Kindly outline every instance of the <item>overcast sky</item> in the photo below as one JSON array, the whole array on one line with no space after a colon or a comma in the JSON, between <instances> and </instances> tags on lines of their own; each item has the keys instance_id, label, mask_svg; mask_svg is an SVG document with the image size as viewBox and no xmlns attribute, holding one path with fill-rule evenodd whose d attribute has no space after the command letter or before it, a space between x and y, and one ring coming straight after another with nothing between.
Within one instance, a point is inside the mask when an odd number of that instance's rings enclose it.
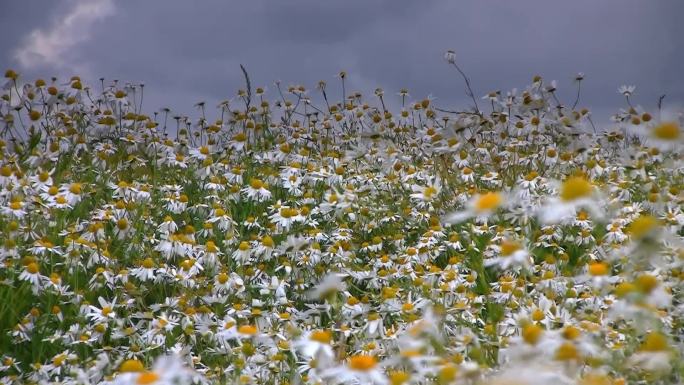
<instances>
[{"instance_id":1,"label":"overcast sky","mask_svg":"<svg viewBox=\"0 0 684 385\"><path fill-rule=\"evenodd\" d=\"M331 95L341 95L335 75L343 69L348 73L349 88L369 94L378 86L393 95L405 86L415 99L432 95L443 108L466 108L468 104L459 75L442 58L446 49L455 49L458 62L471 78L475 92L481 96L490 91L525 87L535 73L558 81L564 101L571 105L575 91L572 80L578 71L586 74L581 105L590 107L601 122L625 103L616 90L622 84L637 85L636 102L651 110L662 93L670 104L684 104L684 0L470 0L466 1L396 0L251 0L245 1L211 0L182 1L162 0L129 1L103 0L2 0L0 4L0 67L17 69L25 79L80 76L92 82L101 77L145 83L145 109L149 113L162 107L170 107L178 114L195 115L193 104L203 100L212 105L234 96L243 83L239 63L246 65L254 85L274 90L273 81L280 80L283 85L302 84L313 90L319 79L328 82Z\"/></svg>"}]
</instances>

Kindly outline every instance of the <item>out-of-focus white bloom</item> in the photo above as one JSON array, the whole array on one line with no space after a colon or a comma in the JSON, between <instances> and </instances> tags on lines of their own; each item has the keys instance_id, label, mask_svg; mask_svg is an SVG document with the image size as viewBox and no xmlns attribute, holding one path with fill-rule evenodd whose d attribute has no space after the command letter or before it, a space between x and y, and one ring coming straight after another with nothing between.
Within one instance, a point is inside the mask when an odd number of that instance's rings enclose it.
<instances>
[{"instance_id":1,"label":"out-of-focus white bloom","mask_svg":"<svg viewBox=\"0 0 684 385\"><path fill-rule=\"evenodd\" d=\"M127 385L136 384L159 385L173 385L182 383L189 384L199 380L201 376L188 367L185 361L176 355L158 357L151 370L145 370L143 365L140 361L133 359L124 361L119 368L119 372L112 382L104 382L114 385Z\"/></svg>"},{"instance_id":2,"label":"out-of-focus white bloom","mask_svg":"<svg viewBox=\"0 0 684 385\"><path fill-rule=\"evenodd\" d=\"M494 258L485 260L485 266L497 266L502 269L507 269L511 267L527 267L531 266L532 262L530 254L521 244L515 241L505 240L496 247L500 255Z\"/></svg>"},{"instance_id":3,"label":"out-of-focus white bloom","mask_svg":"<svg viewBox=\"0 0 684 385\"><path fill-rule=\"evenodd\" d=\"M322 300L338 292L346 290L346 285L343 279L347 275L336 273L332 273L325 276L309 293L309 298Z\"/></svg>"},{"instance_id":4,"label":"out-of-focus white bloom","mask_svg":"<svg viewBox=\"0 0 684 385\"><path fill-rule=\"evenodd\" d=\"M582 176L574 176L567 179L560 184L559 193L558 197L552 198L537 210L537 215L543 224L552 224L575 219L577 210L581 208L587 210L596 218L601 218L603 214L600 207L598 206L599 202L596 198L593 184L587 179Z\"/></svg>"},{"instance_id":5,"label":"out-of-focus white bloom","mask_svg":"<svg viewBox=\"0 0 684 385\"><path fill-rule=\"evenodd\" d=\"M316 358L320 360L324 360L326 362L331 362L334 357L334 352L331 344L332 342L332 332L325 330L313 330L305 333L295 342L294 347L302 353L306 358Z\"/></svg>"},{"instance_id":6,"label":"out-of-focus white bloom","mask_svg":"<svg viewBox=\"0 0 684 385\"><path fill-rule=\"evenodd\" d=\"M548 366L550 367L535 365L529 364L512 366L486 379L482 384L491 385L506 385L510 384L541 385L571 385L575 384L573 379L564 374L560 367Z\"/></svg>"},{"instance_id":7,"label":"out-of-focus white bloom","mask_svg":"<svg viewBox=\"0 0 684 385\"><path fill-rule=\"evenodd\" d=\"M390 383L382 372L375 357L367 354L358 354L350 357L347 364L339 366L326 370L321 373L321 377L326 378L335 383L377 384L382 385Z\"/></svg>"},{"instance_id":8,"label":"out-of-focus white bloom","mask_svg":"<svg viewBox=\"0 0 684 385\"><path fill-rule=\"evenodd\" d=\"M450 224L462 222L472 217L483 218L491 215L500 207L505 203L505 194L498 192L489 192L487 193L477 195L468 201L467 206L465 210L452 213L447 215L444 219L445 222Z\"/></svg>"}]
</instances>

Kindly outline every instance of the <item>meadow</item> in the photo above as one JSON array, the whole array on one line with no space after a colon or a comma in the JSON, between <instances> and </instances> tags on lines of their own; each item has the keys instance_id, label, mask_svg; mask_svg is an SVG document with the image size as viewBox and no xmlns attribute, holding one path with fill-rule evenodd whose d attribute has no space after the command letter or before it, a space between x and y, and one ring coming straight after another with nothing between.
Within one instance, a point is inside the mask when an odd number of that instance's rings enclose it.
<instances>
[{"instance_id":1,"label":"meadow","mask_svg":"<svg viewBox=\"0 0 684 385\"><path fill-rule=\"evenodd\" d=\"M471 96L472 106L456 112L403 90L365 95L345 89L345 72L331 85L253 87L245 71L245 87L219 106L196 105L203 117L191 120L166 109L145 114L143 85L104 81L90 86L79 79L25 79L10 69L5 74L0 113L0 384L325 384L604 385L681 383L684 372L682 334L684 259L684 139L682 116L671 111L643 109L633 98L634 87L620 87L626 105L615 114L611 127L596 127L580 98L561 104L554 83L537 76L523 89Z\"/></svg>"}]
</instances>

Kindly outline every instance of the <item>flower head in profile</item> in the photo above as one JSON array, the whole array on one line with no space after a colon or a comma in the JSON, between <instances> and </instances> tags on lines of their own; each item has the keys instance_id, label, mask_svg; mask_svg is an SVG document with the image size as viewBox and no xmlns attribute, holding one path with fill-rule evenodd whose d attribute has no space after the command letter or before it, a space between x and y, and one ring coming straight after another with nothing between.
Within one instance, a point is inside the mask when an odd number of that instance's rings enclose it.
<instances>
[{"instance_id":1,"label":"flower head in profile","mask_svg":"<svg viewBox=\"0 0 684 385\"><path fill-rule=\"evenodd\" d=\"M453 50L447 50L444 56L445 59L448 63L453 64L455 63L456 59L455 51Z\"/></svg>"}]
</instances>

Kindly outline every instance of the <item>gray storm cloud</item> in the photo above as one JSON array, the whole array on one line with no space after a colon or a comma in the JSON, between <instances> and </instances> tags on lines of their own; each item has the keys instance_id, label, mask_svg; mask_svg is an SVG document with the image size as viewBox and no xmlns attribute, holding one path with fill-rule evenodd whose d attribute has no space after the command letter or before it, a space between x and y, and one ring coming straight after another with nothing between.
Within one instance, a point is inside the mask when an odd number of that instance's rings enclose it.
<instances>
[{"instance_id":1,"label":"gray storm cloud","mask_svg":"<svg viewBox=\"0 0 684 385\"><path fill-rule=\"evenodd\" d=\"M39 25L21 38L20 45L13 51L13 57L19 64L21 68L32 69L46 66L61 69L67 68L84 71L89 69L83 65L88 63L77 62L70 56L70 51L89 39L89 33L98 21L114 13L114 6L111 0L75 0L65 12L56 15L45 26Z\"/></svg>"}]
</instances>

